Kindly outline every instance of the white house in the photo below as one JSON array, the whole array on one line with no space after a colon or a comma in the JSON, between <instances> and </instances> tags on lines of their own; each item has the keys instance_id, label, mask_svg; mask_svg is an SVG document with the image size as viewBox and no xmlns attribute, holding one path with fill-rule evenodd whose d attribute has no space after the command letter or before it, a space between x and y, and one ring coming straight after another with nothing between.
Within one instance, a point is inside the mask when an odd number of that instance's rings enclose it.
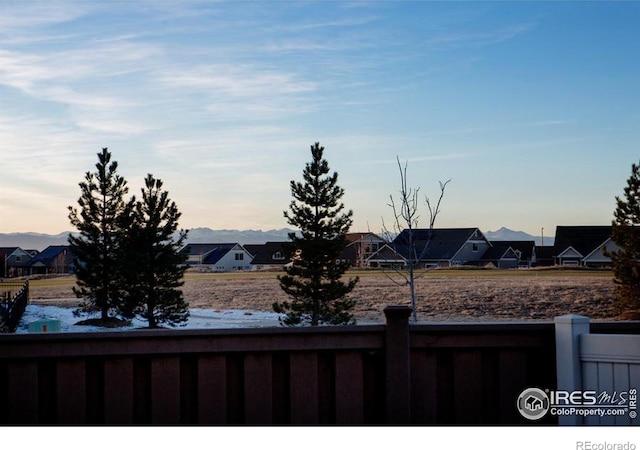
<instances>
[{"instance_id":1,"label":"white house","mask_svg":"<svg viewBox=\"0 0 640 450\"><path fill-rule=\"evenodd\" d=\"M252 255L241 245L237 243L214 243L210 244L186 244L179 252L187 255L187 259L186 263L189 267L198 268L209 271L214 271L225 272L251 269Z\"/></svg>"}]
</instances>

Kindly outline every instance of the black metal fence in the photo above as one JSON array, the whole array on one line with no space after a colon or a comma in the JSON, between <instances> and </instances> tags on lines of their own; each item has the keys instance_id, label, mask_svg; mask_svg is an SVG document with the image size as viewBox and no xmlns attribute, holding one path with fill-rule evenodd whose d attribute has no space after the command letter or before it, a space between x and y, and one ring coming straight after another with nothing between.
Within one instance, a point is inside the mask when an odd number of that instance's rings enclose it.
<instances>
[{"instance_id":1,"label":"black metal fence","mask_svg":"<svg viewBox=\"0 0 640 450\"><path fill-rule=\"evenodd\" d=\"M0 282L0 332L12 333L16 330L28 303L29 299L29 284L28 280L22 283L14 282Z\"/></svg>"}]
</instances>

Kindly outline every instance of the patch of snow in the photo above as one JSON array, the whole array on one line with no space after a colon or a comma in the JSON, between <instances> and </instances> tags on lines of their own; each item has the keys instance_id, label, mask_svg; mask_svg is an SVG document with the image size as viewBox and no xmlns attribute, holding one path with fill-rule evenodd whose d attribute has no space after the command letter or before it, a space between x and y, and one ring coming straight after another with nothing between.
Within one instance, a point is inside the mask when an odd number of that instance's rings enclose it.
<instances>
[{"instance_id":1,"label":"patch of snow","mask_svg":"<svg viewBox=\"0 0 640 450\"><path fill-rule=\"evenodd\" d=\"M280 327L279 320L280 314L260 311L236 310L190 309L190 316L185 326L177 326L172 329L217 329L240 328L273 327ZM60 320L60 332L87 332L128 330L147 327L148 322L137 318L132 320L130 326L114 328L106 328L93 326L75 325L79 321L89 318L85 316L77 317L73 315L74 308L29 304L15 333L28 333L28 324L40 320Z\"/></svg>"}]
</instances>

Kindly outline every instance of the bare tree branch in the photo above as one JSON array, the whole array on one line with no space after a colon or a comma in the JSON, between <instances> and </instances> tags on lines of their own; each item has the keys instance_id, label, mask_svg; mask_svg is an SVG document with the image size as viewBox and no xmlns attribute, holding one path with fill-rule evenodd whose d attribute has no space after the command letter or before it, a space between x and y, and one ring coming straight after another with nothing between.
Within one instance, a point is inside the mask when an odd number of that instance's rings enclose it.
<instances>
[{"instance_id":1,"label":"bare tree branch","mask_svg":"<svg viewBox=\"0 0 640 450\"><path fill-rule=\"evenodd\" d=\"M394 245L390 244L390 248L404 261L404 268L400 268L392 264L392 268L396 278L383 270L386 276L395 284L399 286L409 286L414 321L417 321L415 290L416 270L426 254L430 244L436 219L440 211L440 206L445 194L445 190L451 179L445 182L439 181L440 193L435 207L425 195L425 201L429 214L429 226L426 240L422 248L418 248L415 232L419 225L419 188L408 187L407 162L403 165L397 156L397 161L400 177L400 186L398 203L391 194L389 205L393 214L393 228L395 236L388 230L383 218L382 223L384 237L390 243L394 242L398 236L404 233L407 242L403 242L403 248L406 248L406 252L403 256ZM399 281L396 276L401 277Z\"/></svg>"}]
</instances>

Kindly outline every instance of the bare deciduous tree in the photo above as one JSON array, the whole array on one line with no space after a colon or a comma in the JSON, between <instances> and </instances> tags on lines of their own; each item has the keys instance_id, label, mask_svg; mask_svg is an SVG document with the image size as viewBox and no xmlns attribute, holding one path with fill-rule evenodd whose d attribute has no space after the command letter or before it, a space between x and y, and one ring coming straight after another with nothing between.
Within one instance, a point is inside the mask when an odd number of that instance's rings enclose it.
<instances>
[{"instance_id":1,"label":"bare deciduous tree","mask_svg":"<svg viewBox=\"0 0 640 450\"><path fill-rule=\"evenodd\" d=\"M444 182L439 182L440 193L435 204L425 195L425 201L429 216L429 225L427 230L419 229L419 204L420 200L419 193L420 188L409 187L407 173L407 161L403 165L397 156L397 161L400 177L400 189L396 200L392 194L388 206L392 209L393 217L393 226L391 230L386 226L383 219L383 233L393 252L404 260L404 267L394 267L394 276L387 273L388 277L399 286L409 286L413 319L417 322L415 282L418 277L416 272L425 256L429 247L435 222L440 210L440 206L447 186L451 179Z\"/></svg>"}]
</instances>

